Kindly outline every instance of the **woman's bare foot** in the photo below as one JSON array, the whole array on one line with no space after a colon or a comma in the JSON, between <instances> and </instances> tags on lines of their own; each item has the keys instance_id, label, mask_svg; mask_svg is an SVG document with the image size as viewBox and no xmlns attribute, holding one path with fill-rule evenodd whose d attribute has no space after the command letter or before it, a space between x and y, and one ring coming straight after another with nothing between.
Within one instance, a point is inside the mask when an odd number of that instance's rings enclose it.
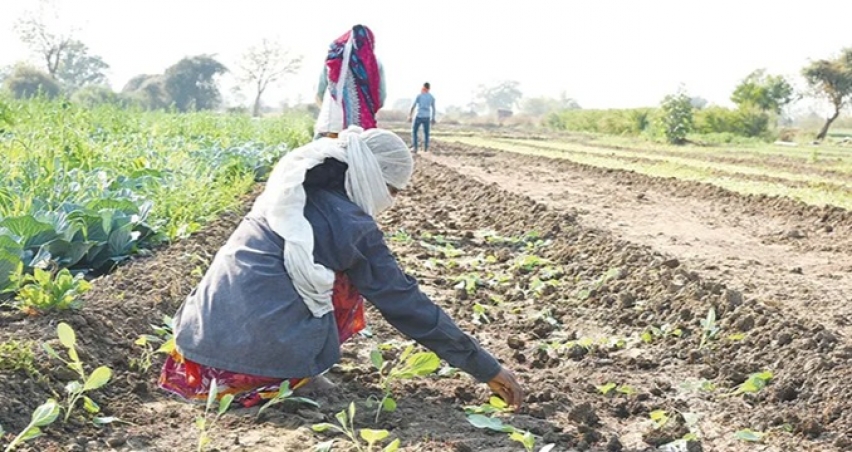
<instances>
[{"instance_id":1,"label":"woman's bare foot","mask_svg":"<svg viewBox=\"0 0 852 452\"><path fill-rule=\"evenodd\" d=\"M334 383L323 375L317 376L309 379L308 383L294 391L294 395L301 396L328 391L336 387Z\"/></svg>"}]
</instances>

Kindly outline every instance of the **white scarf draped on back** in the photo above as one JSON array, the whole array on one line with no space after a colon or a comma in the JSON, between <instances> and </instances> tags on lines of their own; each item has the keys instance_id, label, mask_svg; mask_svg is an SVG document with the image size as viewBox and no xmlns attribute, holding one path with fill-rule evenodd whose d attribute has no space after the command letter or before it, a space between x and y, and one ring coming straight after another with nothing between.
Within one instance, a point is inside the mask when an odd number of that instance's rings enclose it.
<instances>
[{"instance_id":1,"label":"white scarf draped on back","mask_svg":"<svg viewBox=\"0 0 852 452\"><path fill-rule=\"evenodd\" d=\"M306 195L303 183L308 170L323 163L329 157L348 164L345 179L345 188L349 199L374 218L382 211L393 205L393 199L388 188L388 184L400 189L404 188L411 176L413 164L410 154L401 139L390 132L376 129L365 132L354 125L343 132L339 139L323 138L293 151L284 156L274 168L264 191L255 203L252 212L265 218L272 230L284 239L284 263L296 289L314 316L319 318L333 310L332 294L335 272L314 261L314 238L312 226L304 216ZM377 148L375 154L366 143L364 136Z\"/></svg>"}]
</instances>

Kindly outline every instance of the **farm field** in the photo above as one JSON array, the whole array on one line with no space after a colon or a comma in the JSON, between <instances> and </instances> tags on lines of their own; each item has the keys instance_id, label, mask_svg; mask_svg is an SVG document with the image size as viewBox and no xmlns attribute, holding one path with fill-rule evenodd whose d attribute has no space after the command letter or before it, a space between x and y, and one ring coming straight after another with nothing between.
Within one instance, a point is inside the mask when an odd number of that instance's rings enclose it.
<instances>
[{"instance_id":1,"label":"farm field","mask_svg":"<svg viewBox=\"0 0 852 452\"><path fill-rule=\"evenodd\" d=\"M488 136L445 136L448 141L518 153L563 159L576 163L603 168L632 171L655 177L671 177L684 180L708 183L738 193L788 197L813 205L831 205L848 209L852 206L852 156L850 147L832 146L792 146L761 144L750 145L670 146L628 138L600 137L578 134L549 138L545 135L536 137Z\"/></svg>"},{"instance_id":2,"label":"farm field","mask_svg":"<svg viewBox=\"0 0 852 452\"><path fill-rule=\"evenodd\" d=\"M555 140L478 136L442 138L432 153L419 156L413 185L380 220L388 241L403 265L456 320L517 373L528 392L522 412L498 416L506 423L536 436L535 450L552 443L556 450L634 451L671 450L741 451L840 451L852 448L852 389L848 359L852 359L850 291L850 216L845 209L808 205L790 198L740 194L713 182L669 177L561 158L573 144ZM56 394L75 376L39 347L47 341L60 351L55 325L64 320L76 331L81 358L89 370L104 364L114 371L110 382L90 395L103 412L122 421L99 427L77 415L44 428L44 436L18 449L36 451L140 451L195 450L198 437L194 419L203 409L171 399L155 388L161 357L154 355L148 368L140 365L144 347L134 343L179 306L260 190L254 190L210 211L224 213L183 239L125 261L116 271L93 280L80 309L33 316L7 305L0 312L0 398L0 423L9 433L22 431L35 407ZM344 346L344 359L329 375L339 388L315 398L321 407L288 404L265 411L234 409L224 415L211 435L217 450L264 451L307 450L331 437L310 431L356 401L358 428L386 429L409 451L518 451L524 448L505 434L478 429L468 423L464 408L488 402L487 388L443 366L440 373L393 385L399 409L376 420L365 401L383 393L369 353L382 343L386 360L397 356L405 340L370 310L371 337L359 337ZM843 184L841 169L804 162L797 172L794 153L767 164L746 153L705 155L691 149L679 155L678 167L700 160L744 168L735 175L759 168L779 180L782 174L813 174ZM304 135L271 136L265 145L295 145ZM334 450L348 450L338 435ZM253 173L239 190L251 190ZM158 218L156 201L149 215Z\"/></svg>"},{"instance_id":3,"label":"farm field","mask_svg":"<svg viewBox=\"0 0 852 452\"><path fill-rule=\"evenodd\" d=\"M802 11L767 2L669 4L665 2L525 2L514 7L474 1L412 6L403 2L289 4L265 1L201 3L181 0L135 8L81 0L5 0L0 22L0 452L852 452L852 51L848 30L852 1L807 5L821 15L802 21Z\"/></svg>"}]
</instances>

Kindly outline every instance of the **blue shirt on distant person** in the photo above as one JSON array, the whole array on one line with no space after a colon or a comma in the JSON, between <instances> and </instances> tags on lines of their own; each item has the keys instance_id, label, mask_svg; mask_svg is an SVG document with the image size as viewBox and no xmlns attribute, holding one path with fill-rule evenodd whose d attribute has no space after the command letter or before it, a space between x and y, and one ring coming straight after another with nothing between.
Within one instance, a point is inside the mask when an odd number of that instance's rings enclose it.
<instances>
[{"instance_id":1,"label":"blue shirt on distant person","mask_svg":"<svg viewBox=\"0 0 852 452\"><path fill-rule=\"evenodd\" d=\"M435 121L435 97L429 92L421 92L417 97L412 105L412 109L416 109L417 111L416 118L425 118Z\"/></svg>"}]
</instances>

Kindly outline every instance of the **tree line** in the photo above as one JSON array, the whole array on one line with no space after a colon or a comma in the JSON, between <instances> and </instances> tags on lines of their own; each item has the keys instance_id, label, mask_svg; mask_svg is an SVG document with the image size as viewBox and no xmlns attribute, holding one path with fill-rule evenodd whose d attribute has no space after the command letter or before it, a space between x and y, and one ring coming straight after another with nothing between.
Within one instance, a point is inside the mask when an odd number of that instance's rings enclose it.
<instances>
[{"instance_id":1,"label":"tree line","mask_svg":"<svg viewBox=\"0 0 852 452\"><path fill-rule=\"evenodd\" d=\"M29 98L39 95L51 98L66 96L71 100L89 106L106 103L150 109L173 109L181 112L214 109L222 105L222 97L217 81L218 77L232 70L217 59L215 55L205 54L186 57L165 69L162 74L140 74L129 80L120 92L115 92L108 86L106 72L110 67L101 56L93 54L85 43L76 37L75 30L61 30L49 21L58 15L56 4L50 0L40 2L40 9L27 11L15 22L15 31L39 63L34 65L22 61L0 72L0 79L4 89L16 98ZM239 83L237 90L250 92L253 98L251 109L254 115L260 115L263 95L269 87L281 82L286 76L295 73L301 66L302 56L291 53L282 43L264 37L258 44L246 49L232 71Z\"/></svg>"}]
</instances>

